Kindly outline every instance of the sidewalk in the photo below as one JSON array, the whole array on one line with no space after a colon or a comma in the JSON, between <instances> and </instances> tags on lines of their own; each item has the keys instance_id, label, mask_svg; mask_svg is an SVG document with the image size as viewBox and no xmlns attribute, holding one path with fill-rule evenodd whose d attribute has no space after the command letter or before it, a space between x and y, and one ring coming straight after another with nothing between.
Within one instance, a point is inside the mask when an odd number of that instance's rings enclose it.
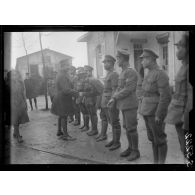
<instances>
[{"instance_id":1,"label":"sidewalk","mask_svg":"<svg viewBox=\"0 0 195 195\"><path fill-rule=\"evenodd\" d=\"M87 136L86 132L81 133L78 127L75 127L69 123L68 128L70 135L78 139L75 141L67 141L59 140L56 135L57 127L57 117L51 114L50 111L41 111L45 106L44 97L38 97L38 106L39 110L28 111L30 122L23 125L21 125L21 133L25 143L19 144L11 137L11 163L16 164L90 164L88 163L97 164L145 164L153 164L152 146L147 137L145 125L142 117L139 118L138 127L139 141L139 145L141 156L137 161L129 162L124 158L120 158L119 153L128 147L124 129L122 129L121 141L122 145L120 149L111 152L103 146L112 139L111 128L108 129L108 141L96 142L94 137ZM183 157L180 151L177 135L174 126L167 125L166 130L168 142L168 151L166 163L169 164L183 164ZM99 119L98 128L100 132L100 121ZM50 108L50 101L49 106Z\"/></svg>"}]
</instances>

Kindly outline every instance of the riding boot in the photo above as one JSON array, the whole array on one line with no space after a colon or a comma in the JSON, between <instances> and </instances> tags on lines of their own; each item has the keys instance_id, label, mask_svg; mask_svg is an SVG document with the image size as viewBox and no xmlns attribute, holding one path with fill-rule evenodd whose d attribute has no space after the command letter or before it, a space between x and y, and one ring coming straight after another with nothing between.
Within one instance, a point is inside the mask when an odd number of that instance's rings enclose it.
<instances>
[{"instance_id":1,"label":"riding boot","mask_svg":"<svg viewBox=\"0 0 195 195\"><path fill-rule=\"evenodd\" d=\"M91 124L92 128L91 131L87 132L88 137L89 136L93 136L98 134L97 126L98 120L98 119L96 115L95 116L91 116L91 122L92 126Z\"/></svg>"},{"instance_id":2,"label":"riding boot","mask_svg":"<svg viewBox=\"0 0 195 195\"><path fill-rule=\"evenodd\" d=\"M67 119L68 118L64 117L62 119L62 124L63 134L62 139L68 141L68 140L73 141L77 139L72 137L68 134L67 129Z\"/></svg>"},{"instance_id":3,"label":"riding boot","mask_svg":"<svg viewBox=\"0 0 195 195\"><path fill-rule=\"evenodd\" d=\"M158 158L158 146L156 144L152 143L153 155L154 160L154 164L158 164L159 159Z\"/></svg>"},{"instance_id":4,"label":"riding boot","mask_svg":"<svg viewBox=\"0 0 195 195\"><path fill-rule=\"evenodd\" d=\"M99 142L107 139L107 133L106 135L107 131L108 123L106 121L102 121L101 124L101 132L96 139L97 142Z\"/></svg>"},{"instance_id":5,"label":"riding boot","mask_svg":"<svg viewBox=\"0 0 195 195\"><path fill-rule=\"evenodd\" d=\"M104 146L107 147L111 147L114 143L115 138L116 140L115 136L114 129L112 129L112 135L113 137L111 141Z\"/></svg>"},{"instance_id":6,"label":"riding boot","mask_svg":"<svg viewBox=\"0 0 195 195\"><path fill-rule=\"evenodd\" d=\"M129 161L133 161L139 158L140 158L140 153L138 147L138 133L136 132L134 133L130 133L131 140L132 146L132 152L131 152L129 157L126 159Z\"/></svg>"},{"instance_id":7,"label":"riding boot","mask_svg":"<svg viewBox=\"0 0 195 195\"><path fill-rule=\"evenodd\" d=\"M167 143L164 144L159 146L158 147L158 161L159 159L158 163L160 164L164 164L166 160L167 153L168 147L167 148Z\"/></svg>"},{"instance_id":8,"label":"riding boot","mask_svg":"<svg viewBox=\"0 0 195 195\"><path fill-rule=\"evenodd\" d=\"M114 139L115 137L114 142L110 148L108 149L111 151L115 150L121 147L120 139L121 133L121 129L118 129L114 128L113 131L114 135L115 133Z\"/></svg>"},{"instance_id":9,"label":"riding boot","mask_svg":"<svg viewBox=\"0 0 195 195\"><path fill-rule=\"evenodd\" d=\"M88 115L84 115L84 128L80 131L82 132L90 130L89 129L89 116Z\"/></svg>"},{"instance_id":10,"label":"riding boot","mask_svg":"<svg viewBox=\"0 0 195 195\"><path fill-rule=\"evenodd\" d=\"M59 136L63 135L63 133L61 129L61 118L59 116L58 121L58 127L57 134L55 135Z\"/></svg>"},{"instance_id":11,"label":"riding boot","mask_svg":"<svg viewBox=\"0 0 195 195\"><path fill-rule=\"evenodd\" d=\"M120 154L121 157L125 157L129 156L132 150L132 146L130 133L127 131L126 130L126 134L128 142L128 148Z\"/></svg>"}]
</instances>

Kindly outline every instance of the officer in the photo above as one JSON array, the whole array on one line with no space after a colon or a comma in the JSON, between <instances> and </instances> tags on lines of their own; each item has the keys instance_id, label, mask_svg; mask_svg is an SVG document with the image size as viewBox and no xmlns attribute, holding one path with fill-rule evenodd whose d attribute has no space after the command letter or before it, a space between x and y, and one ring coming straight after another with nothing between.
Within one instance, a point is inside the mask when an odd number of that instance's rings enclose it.
<instances>
[{"instance_id":1,"label":"officer","mask_svg":"<svg viewBox=\"0 0 195 195\"><path fill-rule=\"evenodd\" d=\"M61 70L59 72L56 79L56 94L52 102L51 113L52 113L58 116L58 129L57 136L59 136L64 140L75 140L75 138L73 138L68 134L67 123L67 117L73 113L72 98L73 96L76 97L78 96L78 92L73 89L72 90L72 86L71 79L69 73L70 64L65 60L61 60L63 61L60 61ZM61 129L62 126L62 131Z\"/></svg>"},{"instance_id":2,"label":"officer","mask_svg":"<svg viewBox=\"0 0 195 195\"><path fill-rule=\"evenodd\" d=\"M98 125L97 109L96 107L97 95L98 97L96 89L91 83L90 80L94 79L92 75L93 68L91 66L87 65L84 66L84 71L86 72L87 76L84 83L84 92L79 93L84 97L85 106L86 106L90 117L91 123L91 131L87 132L88 137L89 136L93 136L98 134L97 123Z\"/></svg>"},{"instance_id":3,"label":"officer","mask_svg":"<svg viewBox=\"0 0 195 195\"><path fill-rule=\"evenodd\" d=\"M174 124L177 132L181 150L184 155L185 156L186 156L186 152L185 135L188 131L189 129L189 112L192 108L192 87L190 83L189 82L189 35L187 34L183 34L179 42L175 44L177 48L177 59L182 62L180 63L182 64L176 76L175 81L175 91L168 109L168 113L165 121L170 124Z\"/></svg>"},{"instance_id":4,"label":"officer","mask_svg":"<svg viewBox=\"0 0 195 195\"><path fill-rule=\"evenodd\" d=\"M75 120L73 124L75 126L81 125L80 124L80 111L79 104L77 102L77 98L73 97L73 101L74 115L72 117L73 121L75 116ZM73 89L76 90L77 90L77 86L78 78L76 74L76 68L73 66L71 66L70 73L72 79Z\"/></svg>"},{"instance_id":5,"label":"officer","mask_svg":"<svg viewBox=\"0 0 195 195\"><path fill-rule=\"evenodd\" d=\"M138 77L136 71L129 67L129 55L130 55L127 50L121 49L117 51L117 60L118 66L122 68L122 71L119 76L118 87L115 93L112 98L109 102L109 104L116 102L116 105L119 110L121 110L123 117L123 126L126 130L126 134L128 141L128 149L121 153L121 157L126 157L128 156L127 160L130 161L136 160L140 157L140 153L138 147L138 141L137 122L137 118L138 100L136 96L136 89ZM118 147L120 147L120 134L118 133L116 137L116 138L118 142Z\"/></svg>"},{"instance_id":6,"label":"officer","mask_svg":"<svg viewBox=\"0 0 195 195\"><path fill-rule=\"evenodd\" d=\"M79 96L76 100L76 102L79 106L81 112L83 116L83 126L82 126L78 129L81 129L81 132L88 131L89 129L89 114L84 101L84 96L83 95ZM77 78L78 76L77 85L77 91L80 92L84 92L84 88L85 80L87 75L85 71L84 72L84 67L79 67L77 70Z\"/></svg>"},{"instance_id":7,"label":"officer","mask_svg":"<svg viewBox=\"0 0 195 195\"><path fill-rule=\"evenodd\" d=\"M114 57L110 55L105 55L103 62L104 64L104 68L107 72L107 74L105 78L104 79L104 88L102 96L101 105L101 110L100 114L101 122L101 131L98 137L96 138L97 142L108 139L107 138L107 131L108 123L110 123L112 127L113 137L112 141L108 144L105 146L109 147L107 146L111 147L110 150L113 150L118 143L114 143L116 142L115 136L116 138L116 131L118 134L122 131L121 130L119 119L119 111L116 107L116 103L113 107L108 107L108 105L107 105L112 96L115 92L118 85L118 77L119 77L118 73L114 71L114 65L116 61Z\"/></svg>"},{"instance_id":8,"label":"officer","mask_svg":"<svg viewBox=\"0 0 195 195\"><path fill-rule=\"evenodd\" d=\"M170 102L171 96L170 92L169 79L167 75L164 71L165 70L161 70L157 64L156 60L158 56L155 52L149 49L144 49L141 56L142 64L144 69L148 69L148 74L144 76L144 80L142 84L143 93L143 98L141 104L140 112L143 116L146 124L148 138L152 143L154 163L163 164L165 163L167 152L167 143L165 129L165 125L164 120L167 113L167 109Z\"/></svg>"}]
</instances>

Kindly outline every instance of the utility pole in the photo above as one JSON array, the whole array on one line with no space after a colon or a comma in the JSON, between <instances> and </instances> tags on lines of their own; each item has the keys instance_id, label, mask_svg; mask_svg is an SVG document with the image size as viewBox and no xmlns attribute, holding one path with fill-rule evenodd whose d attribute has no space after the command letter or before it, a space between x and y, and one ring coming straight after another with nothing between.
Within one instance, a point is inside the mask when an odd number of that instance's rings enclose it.
<instances>
[{"instance_id":1,"label":"utility pole","mask_svg":"<svg viewBox=\"0 0 195 195\"><path fill-rule=\"evenodd\" d=\"M45 73L46 75L46 69L45 64L43 51L42 46L41 34L39 31L39 38L41 50L42 58L43 67L43 71L44 75L43 73L44 79L44 86L45 98L46 106L45 110L48 110L48 104L47 89L47 79Z\"/></svg>"},{"instance_id":2,"label":"utility pole","mask_svg":"<svg viewBox=\"0 0 195 195\"><path fill-rule=\"evenodd\" d=\"M29 59L28 52L27 51L25 42L23 32L22 34L22 38L23 46L26 54L27 62L28 72L30 75L30 68Z\"/></svg>"}]
</instances>

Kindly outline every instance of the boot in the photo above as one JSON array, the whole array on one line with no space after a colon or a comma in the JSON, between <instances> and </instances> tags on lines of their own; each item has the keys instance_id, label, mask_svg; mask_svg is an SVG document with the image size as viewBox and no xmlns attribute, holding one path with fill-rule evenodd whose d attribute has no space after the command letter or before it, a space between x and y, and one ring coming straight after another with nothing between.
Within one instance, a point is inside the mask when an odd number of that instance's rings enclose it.
<instances>
[{"instance_id":1,"label":"boot","mask_svg":"<svg viewBox=\"0 0 195 195\"><path fill-rule=\"evenodd\" d=\"M110 148L108 149L111 151L115 150L121 147L120 139L121 133L121 129L113 129L113 133L115 134L114 139L115 137L114 142Z\"/></svg>"},{"instance_id":2,"label":"boot","mask_svg":"<svg viewBox=\"0 0 195 195\"><path fill-rule=\"evenodd\" d=\"M126 133L126 134L128 142L128 148L120 154L121 157L125 157L129 156L132 150L132 146L130 134L127 130Z\"/></svg>"},{"instance_id":3,"label":"boot","mask_svg":"<svg viewBox=\"0 0 195 195\"><path fill-rule=\"evenodd\" d=\"M89 130L89 116L88 115L84 115L84 128L82 128L81 132L84 132Z\"/></svg>"},{"instance_id":4,"label":"boot","mask_svg":"<svg viewBox=\"0 0 195 195\"><path fill-rule=\"evenodd\" d=\"M152 143L153 155L154 160L154 164L158 164L158 146L156 144Z\"/></svg>"},{"instance_id":5,"label":"boot","mask_svg":"<svg viewBox=\"0 0 195 195\"><path fill-rule=\"evenodd\" d=\"M83 113L83 124L80 128L79 126L79 129L83 129L85 126L85 115Z\"/></svg>"},{"instance_id":6,"label":"boot","mask_svg":"<svg viewBox=\"0 0 195 195\"><path fill-rule=\"evenodd\" d=\"M93 136L98 134L97 125L98 120L97 116L92 116L91 118L92 130L88 132L87 133L88 136Z\"/></svg>"},{"instance_id":7,"label":"boot","mask_svg":"<svg viewBox=\"0 0 195 195\"><path fill-rule=\"evenodd\" d=\"M74 117L75 116L71 115L70 114L68 122L71 123L74 121Z\"/></svg>"},{"instance_id":8,"label":"boot","mask_svg":"<svg viewBox=\"0 0 195 195\"><path fill-rule=\"evenodd\" d=\"M158 146L158 161L159 159L158 163L160 164L164 164L166 160L167 152L167 143L164 144L160 146Z\"/></svg>"},{"instance_id":9,"label":"boot","mask_svg":"<svg viewBox=\"0 0 195 195\"><path fill-rule=\"evenodd\" d=\"M139 158L140 158L140 153L138 149L138 136L137 131L136 133L132 133L130 134L132 146L132 151L130 155L127 159L129 161L133 161Z\"/></svg>"},{"instance_id":10,"label":"boot","mask_svg":"<svg viewBox=\"0 0 195 195\"><path fill-rule=\"evenodd\" d=\"M62 118L62 124L63 132L63 136L61 137L63 140L70 141L68 140L73 141L77 139L72 137L68 134L67 129L67 119L66 118Z\"/></svg>"},{"instance_id":11,"label":"boot","mask_svg":"<svg viewBox=\"0 0 195 195\"><path fill-rule=\"evenodd\" d=\"M110 147L114 144L114 140L111 140L107 145L106 143L105 147Z\"/></svg>"},{"instance_id":12,"label":"boot","mask_svg":"<svg viewBox=\"0 0 195 195\"><path fill-rule=\"evenodd\" d=\"M60 136L64 135L63 134L62 130L61 129L61 118L58 118L58 127L57 134L55 135Z\"/></svg>"},{"instance_id":13,"label":"boot","mask_svg":"<svg viewBox=\"0 0 195 195\"><path fill-rule=\"evenodd\" d=\"M106 136L108 124L106 121L102 121L101 129L101 133L99 135L96 139L97 142L99 142L107 139L107 134Z\"/></svg>"}]
</instances>

